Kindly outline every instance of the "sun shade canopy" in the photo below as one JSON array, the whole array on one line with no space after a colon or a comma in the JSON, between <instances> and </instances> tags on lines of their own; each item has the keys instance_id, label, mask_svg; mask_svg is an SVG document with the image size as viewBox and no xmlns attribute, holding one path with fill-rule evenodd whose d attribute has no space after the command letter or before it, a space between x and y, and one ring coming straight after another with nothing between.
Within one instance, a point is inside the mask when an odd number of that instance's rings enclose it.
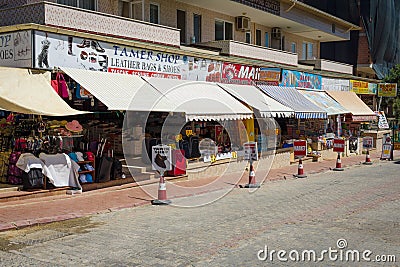
<instances>
[{"instance_id":1,"label":"sun shade canopy","mask_svg":"<svg viewBox=\"0 0 400 267\"><path fill-rule=\"evenodd\" d=\"M75 110L68 105L55 91L51 86L50 81L50 73L33 74L30 70L26 69L0 67L0 108L6 110L20 113L50 116L65 116L83 114L88 112Z\"/></svg>"},{"instance_id":2,"label":"sun shade canopy","mask_svg":"<svg viewBox=\"0 0 400 267\"><path fill-rule=\"evenodd\" d=\"M298 90L300 93L313 103L321 108L326 111L328 116L342 114L350 113L350 111L345 108L337 102L324 91L299 90Z\"/></svg>"},{"instance_id":3,"label":"sun shade canopy","mask_svg":"<svg viewBox=\"0 0 400 267\"><path fill-rule=\"evenodd\" d=\"M349 110L352 115L353 121L372 121L377 119L377 115L353 92L343 91L327 91L327 93L344 107Z\"/></svg>"},{"instance_id":4,"label":"sun shade canopy","mask_svg":"<svg viewBox=\"0 0 400 267\"><path fill-rule=\"evenodd\" d=\"M327 115L326 111L317 106L305 97L294 88L286 87L272 86L266 85L262 83L258 83L257 86L261 88L265 93L279 102L293 109L295 113L295 117L301 119L326 119Z\"/></svg>"},{"instance_id":5,"label":"sun shade canopy","mask_svg":"<svg viewBox=\"0 0 400 267\"><path fill-rule=\"evenodd\" d=\"M229 94L222 89L215 83L196 81L186 81L171 79L153 78L143 77L147 81L169 99L182 110L186 113L186 120L191 121L195 120L200 121L214 120L218 121L225 120L232 120L253 118L252 117L253 112Z\"/></svg>"},{"instance_id":6,"label":"sun shade canopy","mask_svg":"<svg viewBox=\"0 0 400 267\"><path fill-rule=\"evenodd\" d=\"M278 102L272 98L260 91L257 87L249 85L223 84L217 84L227 92L241 101L251 106L259 111L262 117L289 117L294 115L294 110Z\"/></svg>"},{"instance_id":7,"label":"sun shade canopy","mask_svg":"<svg viewBox=\"0 0 400 267\"><path fill-rule=\"evenodd\" d=\"M165 96L150 85L144 80L140 76L105 72L84 70L61 67L64 72L82 86L111 110L147 111L168 112L177 108L172 101L170 101Z\"/></svg>"}]
</instances>

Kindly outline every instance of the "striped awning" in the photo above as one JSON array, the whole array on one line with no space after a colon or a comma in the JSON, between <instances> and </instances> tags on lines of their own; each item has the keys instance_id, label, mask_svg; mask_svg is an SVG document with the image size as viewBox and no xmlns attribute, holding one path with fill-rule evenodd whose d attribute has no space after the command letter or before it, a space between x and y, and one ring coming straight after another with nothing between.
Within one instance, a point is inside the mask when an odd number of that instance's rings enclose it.
<instances>
[{"instance_id":1,"label":"striped awning","mask_svg":"<svg viewBox=\"0 0 400 267\"><path fill-rule=\"evenodd\" d=\"M327 119L327 112L310 101L294 88L288 87L272 86L261 83L257 83L257 85L264 92L268 95L282 104L287 106L294 110L295 114L295 118L302 119Z\"/></svg>"}]
</instances>

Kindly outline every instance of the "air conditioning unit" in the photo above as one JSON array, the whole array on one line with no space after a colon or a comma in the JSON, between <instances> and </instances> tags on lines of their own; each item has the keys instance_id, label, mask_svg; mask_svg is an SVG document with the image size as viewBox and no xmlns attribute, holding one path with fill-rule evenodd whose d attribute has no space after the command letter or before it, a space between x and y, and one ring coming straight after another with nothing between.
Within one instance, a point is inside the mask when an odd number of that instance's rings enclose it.
<instances>
[{"instance_id":1,"label":"air conditioning unit","mask_svg":"<svg viewBox=\"0 0 400 267\"><path fill-rule=\"evenodd\" d=\"M281 39L282 34L281 33L281 28L274 27L273 29L272 27L271 34L271 38L276 39Z\"/></svg>"},{"instance_id":2,"label":"air conditioning unit","mask_svg":"<svg viewBox=\"0 0 400 267\"><path fill-rule=\"evenodd\" d=\"M250 18L245 16L239 16L235 18L236 22L236 30L241 31L249 31L250 29Z\"/></svg>"}]
</instances>

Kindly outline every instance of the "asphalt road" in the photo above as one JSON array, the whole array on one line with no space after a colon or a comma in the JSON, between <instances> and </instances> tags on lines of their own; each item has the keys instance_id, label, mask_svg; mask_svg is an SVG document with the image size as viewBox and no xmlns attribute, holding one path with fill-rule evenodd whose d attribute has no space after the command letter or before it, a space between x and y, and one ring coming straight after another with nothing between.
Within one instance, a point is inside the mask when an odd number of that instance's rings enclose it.
<instances>
[{"instance_id":1,"label":"asphalt road","mask_svg":"<svg viewBox=\"0 0 400 267\"><path fill-rule=\"evenodd\" d=\"M0 266L7 266L280 266L400 266L400 165L393 162L384 162L371 166L356 166L341 172L330 171L303 179L291 179L267 183L255 192L251 193L246 189L237 189L212 204L196 208L181 208L169 206L145 206L36 227L0 233ZM173 199L176 204L192 199Z\"/></svg>"}]
</instances>

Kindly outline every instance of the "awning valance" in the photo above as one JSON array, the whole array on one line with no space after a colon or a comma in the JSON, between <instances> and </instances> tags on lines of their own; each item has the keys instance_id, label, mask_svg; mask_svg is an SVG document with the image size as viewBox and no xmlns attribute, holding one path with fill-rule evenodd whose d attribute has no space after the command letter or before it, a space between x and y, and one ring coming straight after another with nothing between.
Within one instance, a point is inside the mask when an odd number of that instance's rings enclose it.
<instances>
[{"instance_id":1,"label":"awning valance","mask_svg":"<svg viewBox=\"0 0 400 267\"><path fill-rule=\"evenodd\" d=\"M323 119L327 118L327 113L322 109L314 104L300 93L294 88L288 87L272 86L266 85L262 83L258 83L257 86L262 89L265 93L274 99L282 104L287 106L294 110L296 118L303 119Z\"/></svg>"},{"instance_id":2,"label":"awning valance","mask_svg":"<svg viewBox=\"0 0 400 267\"><path fill-rule=\"evenodd\" d=\"M326 111L328 116L342 114L351 113L347 109L342 106L325 92L326 91L303 90L298 90L300 93L313 103L321 108Z\"/></svg>"},{"instance_id":3,"label":"awning valance","mask_svg":"<svg viewBox=\"0 0 400 267\"><path fill-rule=\"evenodd\" d=\"M33 74L30 70L25 69L0 67L0 108L6 110L20 113L51 116L63 116L83 114L88 112L79 111L72 108L59 96L51 86L50 81L50 73Z\"/></svg>"},{"instance_id":4,"label":"awning valance","mask_svg":"<svg viewBox=\"0 0 400 267\"><path fill-rule=\"evenodd\" d=\"M353 92L343 91L327 91L327 93L344 107L349 110L352 115L353 121L372 121L377 119L377 115Z\"/></svg>"},{"instance_id":5,"label":"awning valance","mask_svg":"<svg viewBox=\"0 0 400 267\"><path fill-rule=\"evenodd\" d=\"M61 67L64 72L87 90L111 110L124 110L147 111L151 111L168 112L177 108L172 101L170 101L162 94L140 77L136 75L132 75L94 71Z\"/></svg>"},{"instance_id":6,"label":"awning valance","mask_svg":"<svg viewBox=\"0 0 400 267\"><path fill-rule=\"evenodd\" d=\"M257 87L249 85L223 84L217 84L227 92L241 101L246 103L259 111L262 117L289 117L294 115L294 111L290 108L278 102L272 98L261 92Z\"/></svg>"},{"instance_id":7,"label":"awning valance","mask_svg":"<svg viewBox=\"0 0 400 267\"><path fill-rule=\"evenodd\" d=\"M223 90L215 83L196 81L187 81L172 79L153 78L143 77L146 81L159 91L171 101L181 110L185 112L187 121L198 120L196 121L218 120L216 121L224 120L247 119L252 118L253 112L229 94Z\"/></svg>"}]
</instances>

